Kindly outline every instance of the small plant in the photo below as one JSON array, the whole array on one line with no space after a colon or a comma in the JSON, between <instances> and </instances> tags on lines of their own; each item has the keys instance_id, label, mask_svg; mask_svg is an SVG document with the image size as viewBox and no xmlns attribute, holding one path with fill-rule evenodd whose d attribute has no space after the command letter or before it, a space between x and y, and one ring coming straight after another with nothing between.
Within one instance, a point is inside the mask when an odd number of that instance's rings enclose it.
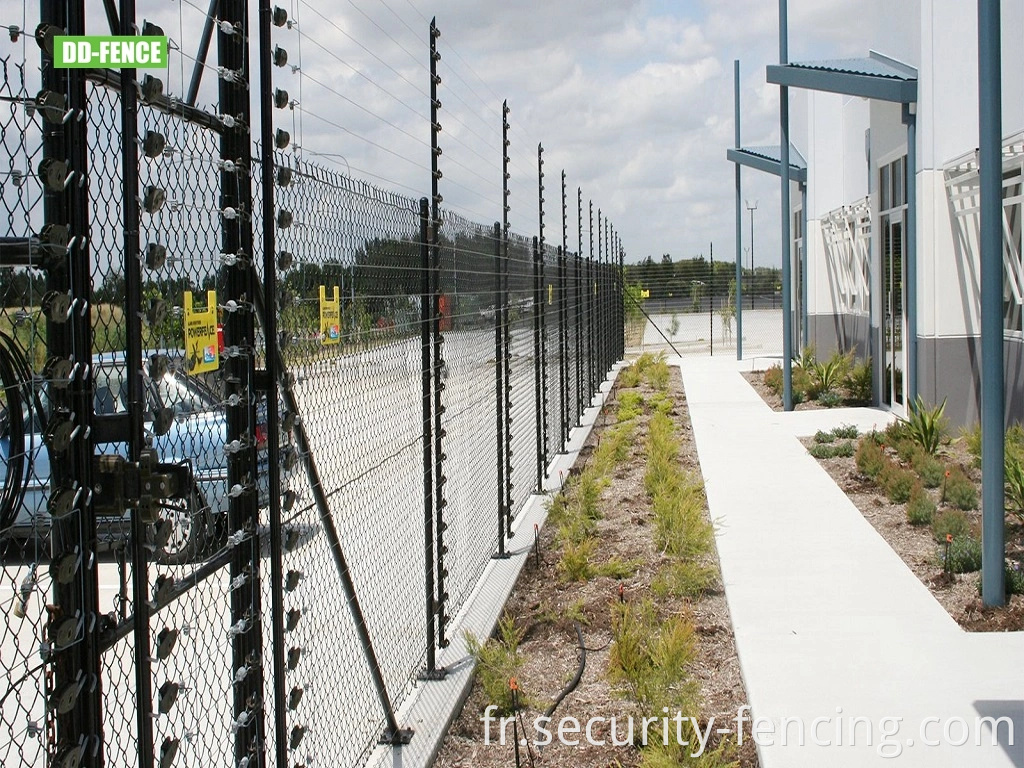
<instances>
[{"instance_id":1,"label":"small plant","mask_svg":"<svg viewBox=\"0 0 1024 768\"><path fill-rule=\"evenodd\" d=\"M926 488L936 488L940 486L944 477L945 468L941 461L926 452L922 449L918 448L911 458L912 466Z\"/></svg>"},{"instance_id":2,"label":"small plant","mask_svg":"<svg viewBox=\"0 0 1024 768\"><path fill-rule=\"evenodd\" d=\"M946 406L946 398L937 407L929 408L919 394L910 405L908 418L903 420L910 438L928 453L934 455L946 433L946 421L943 414Z\"/></svg>"},{"instance_id":3,"label":"small plant","mask_svg":"<svg viewBox=\"0 0 1024 768\"><path fill-rule=\"evenodd\" d=\"M688 614L684 613L662 618L657 615L653 602L648 597L638 605L630 602L617 603L613 606L612 639L608 665L608 677L612 683L622 685L629 698L648 711L659 711L662 706L691 705L696 699L696 685L687 673L696 656L694 626Z\"/></svg>"},{"instance_id":4,"label":"small plant","mask_svg":"<svg viewBox=\"0 0 1024 768\"><path fill-rule=\"evenodd\" d=\"M817 377L813 371L813 367L795 366L792 369L792 390L794 402L801 402L815 400L824 391Z\"/></svg>"},{"instance_id":5,"label":"small plant","mask_svg":"<svg viewBox=\"0 0 1024 768\"><path fill-rule=\"evenodd\" d=\"M972 427L962 429L962 435L967 451L972 457L973 466L980 469L981 463L981 444L982 436L980 424L976 424Z\"/></svg>"},{"instance_id":6,"label":"small plant","mask_svg":"<svg viewBox=\"0 0 1024 768\"><path fill-rule=\"evenodd\" d=\"M919 483L913 489L907 504L906 514L908 523L915 526L932 524L936 509L935 503Z\"/></svg>"},{"instance_id":7,"label":"small plant","mask_svg":"<svg viewBox=\"0 0 1024 768\"><path fill-rule=\"evenodd\" d=\"M1024 517L1024 459L1008 451L1005 456L1004 476L1006 505L1019 517Z\"/></svg>"},{"instance_id":8,"label":"small plant","mask_svg":"<svg viewBox=\"0 0 1024 768\"><path fill-rule=\"evenodd\" d=\"M525 662L519 650L519 645L526 630L516 626L513 616L504 615L499 621L496 636L482 643L470 631L465 634L469 654L476 660L476 674L484 693L485 701L498 707L500 713L506 714L512 712L513 705L509 682L510 678L517 677Z\"/></svg>"},{"instance_id":9,"label":"small plant","mask_svg":"<svg viewBox=\"0 0 1024 768\"><path fill-rule=\"evenodd\" d=\"M859 471L871 479L876 479L888 463L880 445L875 439L875 433L871 433L860 440L855 456L856 465Z\"/></svg>"},{"instance_id":10,"label":"small plant","mask_svg":"<svg viewBox=\"0 0 1024 768\"><path fill-rule=\"evenodd\" d=\"M826 431L818 430L815 434L813 438L816 443L823 444L827 444L835 442L837 436L831 431Z\"/></svg>"},{"instance_id":11,"label":"small plant","mask_svg":"<svg viewBox=\"0 0 1024 768\"><path fill-rule=\"evenodd\" d=\"M822 392L835 392L841 386L845 379L850 366L851 358L836 351L826 362L813 362L811 367L818 386Z\"/></svg>"},{"instance_id":12,"label":"small plant","mask_svg":"<svg viewBox=\"0 0 1024 768\"><path fill-rule=\"evenodd\" d=\"M1024 594L1024 570L1019 562L1006 563L1004 576L1005 590L1007 595Z\"/></svg>"},{"instance_id":13,"label":"small plant","mask_svg":"<svg viewBox=\"0 0 1024 768\"><path fill-rule=\"evenodd\" d=\"M977 571L981 568L982 560L981 541L969 535L954 536L944 551L944 567L948 572L960 574Z\"/></svg>"},{"instance_id":14,"label":"small plant","mask_svg":"<svg viewBox=\"0 0 1024 768\"><path fill-rule=\"evenodd\" d=\"M849 398L852 403L865 404L872 402L873 382L871 360L865 362L853 365L848 372L844 381L844 385L849 393Z\"/></svg>"},{"instance_id":15,"label":"small plant","mask_svg":"<svg viewBox=\"0 0 1024 768\"><path fill-rule=\"evenodd\" d=\"M892 462L888 462L880 474L878 479L886 494L893 503L903 503L909 500L912 491L917 481L916 477L910 472L901 468Z\"/></svg>"},{"instance_id":16,"label":"small plant","mask_svg":"<svg viewBox=\"0 0 1024 768\"><path fill-rule=\"evenodd\" d=\"M624 560L616 554L607 561L598 565L592 569L594 575L601 576L621 581L634 575L642 563L639 559Z\"/></svg>"},{"instance_id":17,"label":"small plant","mask_svg":"<svg viewBox=\"0 0 1024 768\"><path fill-rule=\"evenodd\" d=\"M638 391L632 390L624 390L619 393L618 400L618 408L616 418L619 423L631 420L643 413L644 398Z\"/></svg>"},{"instance_id":18,"label":"small plant","mask_svg":"<svg viewBox=\"0 0 1024 768\"><path fill-rule=\"evenodd\" d=\"M670 339L674 339L680 330L680 322L677 314L673 313L671 316L670 321L667 327L668 334Z\"/></svg>"},{"instance_id":19,"label":"small plant","mask_svg":"<svg viewBox=\"0 0 1024 768\"><path fill-rule=\"evenodd\" d=\"M776 396L781 397L783 393L783 372L780 365L775 365L764 371L763 379L765 386L771 390Z\"/></svg>"},{"instance_id":20,"label":"small plant","mask_svg":"<svg viewBox=\"0 0 1024 768\"><path fill-rule=\"evenodd\" d=\"M946 510L934 516L931 525L933 536L937 542L945 542L948 535L955 537L968 535L970 531L970 523L962 511L956 510Z\"/></svg>"},{"instance_id":21,"label":"small plant","mask_svg":"<svg viewBox=\"0 0 1024 768\"><path fill-rule=\"evenodd\" d=\"M713 566L705 564L693 559L682 559L669 562L660 569L652 583L651 588L654 595L660 598L671 596L676 597L697 598L701 596L717 582L717 571Z\"/></svg>"},{"instance_id":22,"label":"small plant","mask_svg":"<svg viewBox=\"0 0 1024 768\"><path fill-rule=\"evenodd\" d=\"M953 467L944 479L943 490L943 500L960 510L970 510L978 507L978 495L976 486L959 467Z\"/></svg>"},{"instance_id":23,"label":"small plant","mask_svg":"<svg viewBox=\"0 0 1024 768\"><path fill-rule=\"evenodd\" d=\"M836 390L829 389L819 393L817 400L823 406L827 408L834 408L839 406L842 404L843 400L842 396Z\"/></svg>"},{"instance_id":24,"label":"small plant","mask_svg":"<svg viewBox=\"0 0 1024 768\"><path fill-rule=\"evenodd\" d=\"M821 444L816 444L808 448L808 452L816 459L845 458L854 457L855 450L851 441L846 440L840 442Z\"/></svg>"},{"instance_id":25,"label":"small plant","mask_svg":"<svg viewBox=\"0 0 1024 768\"><path fill-rule=\"evenodd\" d=\"M583 582L588 580L595 574L591 562L597 550L597 540L589 537L578 541L565 540L562 555L557 566L560 575L566 582Z\"/></svg>"},{"instance_id":26,"label":"small plant","mask_svg":"<svg viewBox=\"0 0 1024 768\"><path fill-rule=\"evenodd\" d=\"M836 439L856 439L859 435L859 430L855 425L849 424L847 425L841 425L834 428L831 433Z\"/></svg>"}]
</instances>

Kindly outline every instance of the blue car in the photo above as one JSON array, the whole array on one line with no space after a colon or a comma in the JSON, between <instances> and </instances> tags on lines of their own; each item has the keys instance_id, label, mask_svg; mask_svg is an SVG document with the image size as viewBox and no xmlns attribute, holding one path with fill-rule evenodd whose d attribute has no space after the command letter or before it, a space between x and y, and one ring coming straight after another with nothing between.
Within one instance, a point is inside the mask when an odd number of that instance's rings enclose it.
<instances>
[{"instance_id":1,"label":"blue car","mask_svg":"<svg viewBox=\"0 0 1024 768\"><path fill-rule=\"evenodd\" d=\"M142 368L145 397L145 435L161 463L189 465L194 481L183 499L161 500L151 544L155 560L167 564L181 564L203 560L223 547L229 533L226 516L231 489L227 488L225 404L216 377L185 375L183 352L148 352ZM34 408L22 415L26 426L23 450L24 497L10 520L3 523L0 538L41 541L49 531L50 457L43 440L44 421ZM107 416L127 413L126 355L122 352L96 354L93 358L94 407L96 415ZM129 540L130 518L128 512L112 510L107 514L97 507L97 523L100 549L124 548ZM265 403L259 403L253 438L257 445L260 478L266 478L266 438ZM0 419L0 484L6 483L11 453L9 415ZM127 457L127 445L123 443L97 443L96 454L118 454ZM159 353L170 365L151 366L149 360ZM266 503L266 480L259 487L260 504Z\"/></svg>"}]
</instances>

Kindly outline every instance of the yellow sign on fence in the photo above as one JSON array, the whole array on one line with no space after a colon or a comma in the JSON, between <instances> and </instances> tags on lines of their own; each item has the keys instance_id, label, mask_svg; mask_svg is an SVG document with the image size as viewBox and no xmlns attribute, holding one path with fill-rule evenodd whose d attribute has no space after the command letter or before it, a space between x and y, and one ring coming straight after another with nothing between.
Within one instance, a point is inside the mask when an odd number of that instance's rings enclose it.
<instances>
[{"instance_id":1,"label":"yellow sign on fence","mask_svg":"<svg viewBox=\"0 0 1024 768\"><path fill-rule=\"evenodd\" d=\"M338 286L333 286L333 299L328 300L326 286L322 285L319 288L320 316L320 331L322 344L327 345L339 344L340 340L340 303Z\"/></svg>"},{"instance_id":2,"label":"yellow sign on fence","mask_svg":"<svg viewBox=\"0 0 1024 768\"><path fill-rule=\"evenodd\" d=\"M193 309L193 293L187 290L184 294L184 325L185 347L189 372L196 374L216 370L219 366L219 351L217 321L216 291L207 291L207 307L201 310Z\"/></svg>"}]
</instances>

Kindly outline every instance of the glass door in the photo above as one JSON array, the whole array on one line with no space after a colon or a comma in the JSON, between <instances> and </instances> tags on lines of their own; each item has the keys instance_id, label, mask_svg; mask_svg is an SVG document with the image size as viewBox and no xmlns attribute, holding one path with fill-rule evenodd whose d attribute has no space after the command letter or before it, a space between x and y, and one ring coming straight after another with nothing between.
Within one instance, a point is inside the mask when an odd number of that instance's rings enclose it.
<instances>
[{"instance_id":1,"label":"glass door","mask_svg":"<svg viewBox=\"0 0 1024 768\"><path fill-rule=\"evenodd\" d=\"M903 211L897 210L880 216L882 243L882 256L881 275L884 318L883 323L883 369L882 392L883 402L895 410L905 412L904 377L906 354L904 342L906 321L905 312L905 289L903 229Z\"/></svg>"}]
</instances>

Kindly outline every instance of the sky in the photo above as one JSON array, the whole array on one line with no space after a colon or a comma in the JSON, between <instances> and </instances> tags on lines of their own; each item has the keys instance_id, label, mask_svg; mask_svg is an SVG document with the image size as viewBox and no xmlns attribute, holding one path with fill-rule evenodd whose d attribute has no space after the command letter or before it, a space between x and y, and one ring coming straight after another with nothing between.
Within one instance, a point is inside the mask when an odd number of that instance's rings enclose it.
<instances>
[{"instance_id":1,"label":"sky","mask_svg":"<svg viewBox=\"0 0 1024 768\"><path fill-rule=\"evenodd\" d=\"M584 204L584 251L589 247L586 205L591 199L618 232L629 261L670 253L675 258L702 255L730 259L734 256L734 172L724 153L733 143L733 59L741 58L742 142L751 145L778 143L778 88L765 83L765 66L778 60L778 4L769 0L618 0L614 2L529 0L503 3L474 0L313 0L292 6L298 23L292 30L275 30L275 41L289 49L290 63L301 57L301 72L282 72L281 81L303 103L291 114L301 148L345 157L323 157L359 175L374 174L376 184L418 197L429 186L427 20L437 18L440 83L438 87L442 179L438 183L446 204L473 221L493 222L501 213L501 101L508 100L511 144L510 225L527 236L537 232L537 143L544 143L546 240L561 243L560 171L567 172L568 247L577 248L576 189L581 187ZM790 60L866 54L867 17L875 3L849 0L790 0ZM776 178L744 170L744 197L758 202L754 222L758 263L779 263L779 186ZM743 245L749 247L750 215L744 210Z\"/></svg>"},{"instance_id":2,"label":"sky","mask_svg":"<svg viewBox=\"0 0 1024 768\"><path fill-rule=\"evenodd\" d=\"M562 242L560 172L566 171L568 247L577 249L576 195L580 187L584 210L584 253L589 247L588 201L612 223L630 262L667 253L675 257L734 258L734 169L724 155L733 142L733 59L741 58L742 142L747 145L778 144L778 88L765 84L765 66L778 60L778 4L772 0L515 0L275 0L289 11L289 26L272 29L274 45L287 51L288 65L274 70L274 86L288 92L289 106L275 113L275 125L292 133L292 151L301 159L322 163L414 199L430 193L428 24L436 16L438 53L441 192L446 207L474 221L489 224L502 217L502 100L510 104L510 227L528 237L538 231L537 146L544 144L545 239L557 245ZM870 17L881 10L882 0L789 0L790 60L866 55ZM184 93L207 6L206 0L182 0L175 4L140 0L138 16L156 20L180 47L167 74L166 93ZM758 264L779 264L779 186L777 178L744 170L744 197L757 202L754 220ZM199 102L213 104L216 91L215 55L212 51ZM743 210L743 247L749 247L750 214Z\"/></svg>"}]
</instances>

